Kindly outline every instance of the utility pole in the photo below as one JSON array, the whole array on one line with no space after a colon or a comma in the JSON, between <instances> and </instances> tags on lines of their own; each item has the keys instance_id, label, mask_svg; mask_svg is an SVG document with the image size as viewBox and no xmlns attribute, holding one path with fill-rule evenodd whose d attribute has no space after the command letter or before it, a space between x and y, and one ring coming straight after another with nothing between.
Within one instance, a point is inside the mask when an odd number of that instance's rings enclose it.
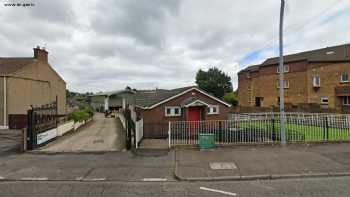
<instances>
[{"instance_id":1,"label":"utility pole","mask_svg":"<svg viewBox=\"0 0 350 197\"><path fill-rule=\"evenodd\" d=\"M281 143L282 145L286 145L286 127L285 122L286 118L285 115L284 96L284 67L283 48L283 22L284 12L285 0L281 0L280 15L279 34L279 84L280 104L280 125Z\"/></svg>"}]
</instances>

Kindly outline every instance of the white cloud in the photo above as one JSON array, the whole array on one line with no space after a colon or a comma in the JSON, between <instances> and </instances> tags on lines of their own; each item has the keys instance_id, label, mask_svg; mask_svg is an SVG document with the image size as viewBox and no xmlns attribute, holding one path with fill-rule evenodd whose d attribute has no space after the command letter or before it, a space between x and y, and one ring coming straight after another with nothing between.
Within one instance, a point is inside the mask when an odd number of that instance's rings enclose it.
<instances>
[{"instance_id":1,"label":"white cloud","mask_svg":"<svg viewBox=\"0 0 350 197\"><path fill-rule=\"evenodd\" d=\"M119 89L128 85L137 88L173 88L194 84L196 71L201 68L205 69L211 66L217 66L231 76L234 87L238 86L236 72L249 64L259 63L268 57L276 55L278 40L279 1L273 0L256 1L238 0L222 0L218 1L206 0L138 0L99 1L95 0L59 1L25 0L24 2L36 3L34 7L6 7L0 4L0 21L1 25L0 38L0 56L32 56L32 47L46 44L49 54L49 61L67 82L68 88L80 92ZM295 52L350 42L348 23L350 15L347 11L350 5L349 1L327 0L287 0L285 32L286 53ZM248 55L258 51L259 55L253 58Z\"/></svg>"}]
</instances>

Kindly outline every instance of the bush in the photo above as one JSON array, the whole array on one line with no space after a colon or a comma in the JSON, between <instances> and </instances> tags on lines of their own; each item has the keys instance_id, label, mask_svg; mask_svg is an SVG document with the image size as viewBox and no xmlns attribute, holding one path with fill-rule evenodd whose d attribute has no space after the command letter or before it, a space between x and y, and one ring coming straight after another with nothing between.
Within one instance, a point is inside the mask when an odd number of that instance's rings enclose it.
<instances>
[{"instance_id":1,"label":"bush","mask_svg":"<svg viewBox=\"0 0 350 197\"><path fill-rule=\"evenodd\" d=\"M81 109L77 109L73 111L73 112L69 114L69 119L73 119L76 122L81 122L87 120L92 117L93 117L94 113L91 109L92 108L87 108L80 110Z\"/></svg>"},{"instance_id":2,"label":"bush","mask_svg":"<svg viewBox=\"0 0 350 197\"><path fill-rule=\"evenodd\" d=\"M233 92L229 92L228 94L227 92L224 96L224 101L225 101L230 104L234 106L237 106L238 104L238 100L237 95Z\"/></svg>"}]
</instances>

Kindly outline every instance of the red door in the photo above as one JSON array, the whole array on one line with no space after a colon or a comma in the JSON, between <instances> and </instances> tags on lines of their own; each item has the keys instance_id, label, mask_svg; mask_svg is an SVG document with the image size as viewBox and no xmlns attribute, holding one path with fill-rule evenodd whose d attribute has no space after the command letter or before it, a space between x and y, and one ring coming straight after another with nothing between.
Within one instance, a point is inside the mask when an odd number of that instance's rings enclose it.
<instances>
[{"instance_id":1,"label":"red door","mask_svg":"<svg viewBox=\"0 0 350 197\"><path fill-rule=\"evenodd\" d=\"M189 131L191 135L195 135L199 130L199 122L201 119L201 107L189 107L188 110L188 116L187 121L189 121Z\"/></svg>"}]
</instances>

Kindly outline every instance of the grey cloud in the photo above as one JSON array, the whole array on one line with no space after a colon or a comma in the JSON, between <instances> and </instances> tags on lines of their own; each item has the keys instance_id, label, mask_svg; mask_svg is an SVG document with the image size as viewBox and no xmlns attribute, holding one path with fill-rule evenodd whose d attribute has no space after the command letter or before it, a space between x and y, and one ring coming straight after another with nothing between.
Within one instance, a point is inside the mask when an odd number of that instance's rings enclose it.
<instances>
[{"instance_id":1,"label":"grey cloud","mask_svg":"<svg viewBox=\"0 0 350 197\"><path fill-rule=\"evenodd\" d=\"M258 63L267 57L276 55L274 48L278 45L278 31L279 1L273 0L255 1L237 0L222 0L218 1L206 0L109 0L102 1L96 0L57 1L23 0L37 4L32 8L7 8L0 5L0 56L33 56L32 47L46 43L49 54L49 60L51 64L62 76L67 82L69 88L76 91L93 91L119 89L127 85L138 88L174 88L187 85L193 85L196 72L200 68L205 69L211 66L217 66L225 71L232 77L234 86L238 85L236 73L242 68L249 65L239 65L240 60L253 51L261 50L258 58L249 60L247 64ZM286 53L294 52L348 42L350 31L345 24L350 18L349 13L337 14L349 6L349 2L345 1L339 2L331 9L316 18L311 18L331 6L333 2L314 0L306 1L287 1L287 10L285 24L285 33ZM306 23L303 29L298 28Z\"/></svg>"}]
</instances>

